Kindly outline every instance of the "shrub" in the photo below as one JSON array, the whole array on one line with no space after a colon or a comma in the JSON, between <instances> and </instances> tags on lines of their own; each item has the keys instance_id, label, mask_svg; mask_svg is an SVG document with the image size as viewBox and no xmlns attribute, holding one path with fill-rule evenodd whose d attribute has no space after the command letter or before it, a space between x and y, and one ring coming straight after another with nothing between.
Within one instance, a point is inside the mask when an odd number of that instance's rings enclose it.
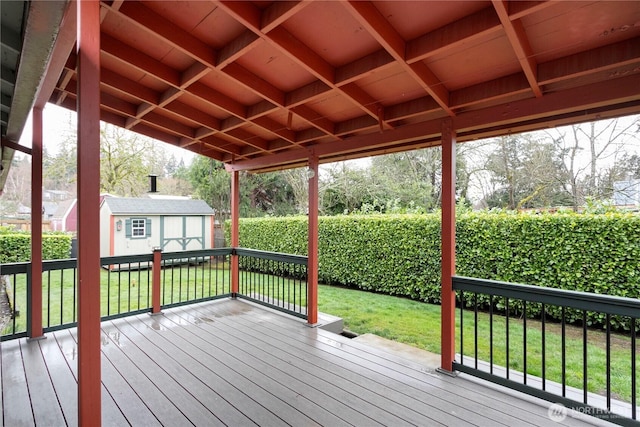
<instances>
[{"instance_id":1,"label":"shrub","mask_svg":"<svg viewBox=\"0 0 640 427\"><path fill-rule=\"evenodd\" d=\"M592 214L528 214L477 212L465 212L457 218L457 275L635 298L640 298L640 217L622 213ZM435 214L421 215L380 215L323 217L319 219L319 280L329 284L338 284L435 303L440 303L440 217ZM248 219L240 221L240 242L242 247L303 255L307 255L307 217L288 217L281 218ZM591 314L588 320L590 324L602 324L605 315ZM540 316L540 305L528 304L527 311L529 315ZM512 301L510 311L515 312L523 308ZM547 313L556 318L560 311L547 308ZM569 310L569 315L578 320L582 315ZM627 328L617 319L613 319L615 327ZM486 307L489 297L479 299ZM496 298L495 305L499 310L502 304Z\"/></svg>"},{"instance_id":2,"label":"shrub","mask_svg":"<svg viewBox=\"0 0 640 427\"><path fill-rule=\"evenodd\" d=\"M27 233L0 233L0 263L26 262L31 259L31 236ZM42 251L44 260L63 259L69 257L71 245L71 236L63 233L56 232L52 233L44 233L42 237Z\"/></svg>"}]
</instances>

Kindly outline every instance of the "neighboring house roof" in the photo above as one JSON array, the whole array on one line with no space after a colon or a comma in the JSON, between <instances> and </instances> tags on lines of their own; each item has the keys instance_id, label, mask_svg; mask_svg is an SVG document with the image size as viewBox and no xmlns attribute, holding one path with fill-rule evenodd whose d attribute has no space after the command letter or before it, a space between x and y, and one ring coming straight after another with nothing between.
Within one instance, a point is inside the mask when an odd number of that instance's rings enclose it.
<instances>
[{"instance_id":1,"label":"neighboring house roof","mask_svg":"<svg viewBox=\"0 0 640 427\"><path fill-rule=\"evenodd\" d=\"M55 219L62 219L67 215L68 211L72 208L76 201L76 199L70 199L59 202L58 205L57 209L54 213L52 218Z\"/></svg>"},{"instance_id":2,"label":"neighboring house roof","mask_svg":"<svg viewBox=\"0 0 640 427\"><path fill-rule=\"evenodd\" d=\"M139 198L127 198L109 197L104 199L103 205L105 203L113 214L152 215L214 215L213 209L203 200L183 200L161 199Z\"/></svg>"},{"instance_id":3,"label":"neighboring house roof","mask_svg":"<svg viewBox=\"0 0 640 427\"><path fill-rule=\"evenodd\" d=\"M44 214L47 218L51 217L57 212L59 203L55 202L43 202L43 206Z\"/></svg>"}]
</instances>

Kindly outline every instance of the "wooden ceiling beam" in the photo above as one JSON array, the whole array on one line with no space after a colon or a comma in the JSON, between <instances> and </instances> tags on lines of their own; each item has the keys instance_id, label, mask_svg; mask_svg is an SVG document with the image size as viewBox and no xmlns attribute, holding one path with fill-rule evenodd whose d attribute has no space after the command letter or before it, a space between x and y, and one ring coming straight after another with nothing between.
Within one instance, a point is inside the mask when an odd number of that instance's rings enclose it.
<instances>
[{"instance_id":1,"label":"wooden ceiling beam","mask_svg":"<svg viewBox=\"0 0 640 427\"><path fill-rule=\"evenodd\" d=\"M205 112L199 109L192 107L177 100L176 100L163 107L167 110L172 112L177 115L184 117L206 128L216 132L220 130L220 120Z\"/></svg>"},{"instance_id":2,"label":"wooden ceiling beam","mask_svg":"<svg viewBox=\"0 0 640 427\"><path fill-rule=\"evenodd\" d=\"M335 71L335 82L338 87L351 83L385 67L394 63L394 58L384 49L382 49L337 68Z\"/></svg>"},{"instance_id":3,"label":"wooden ceiling beam","mask_svg":"<svg viewBox=\"0 0 640 427\"><path fill-rule=\"evenodd\" d=\"M232 0L227 1L219 1L218 4L236 20L259 35L261 33L262 17L262 12L258 7L251 3Z\"/></svg>"},{"instance_id":4,"label":"wooden ceiling beam","mask_svg":"<svg viewBox=\"0 0 640 427\"><path fill-rule=\"evenodd\" d=\"M341 87L341 90L355 100L366 109L366 111L371 117L380 119L380 112L384 107L355 83L351 83ZM383 127L389 129L394 127L384 120L381 123Z\"/></svg>"},{"instance_id":5,"label":"wooden ceiling beam","mask_svg":"<svg viewBox=\"0 0 640 427\"><path fill-rule=\"evenodd\" d=\"M244 105L238 102L210 87L200 82L196 82L187 88L185 91L227 112L228 113L240 118L247 118L246 109Z\"/></svg>"},{"instance_id":6,"label":"wooden ceiling beam","mask_svg":"<svg viewBox=\"0 0 640 427\"><path fill-rule=\"evenodd\" d=\"M145 114L141 121L149 124L155 127L164 129L171 133L187 138L194 139L196 130L191 127L170 119L170 118L152 111Z\"/></svg>"},{"instance_id":7,"label":"wooden ceiling beam","mask_svg":"<svg viewBox=\"0 0 640 427\"><path fill-rule=\"evenodd\" d=\"M391 121L400 120L425 114L433 113L441 110L438 104L430 97L426 96L395 105L385 107L385 119Z\"/></svg>"},{"instance_id":8,"label":"wooden ceiling beam","mask_svg":"<svg viewBox=\"0 0 640 427\"><path fill-rule=\"evenodd\" d=\"M315 76L329 86L333 85L335 78L335 69L327 62L283 27L278 27L269 32L266 36L271 42L279 47L281 51L301 65L311 74Z\"/></svg>"},{"instance_id":9,"label":"wooden ceiling beam","mask_svg":"<svg viewBox=\"0 0 640 427\"><path fill-rule=\"evenodd\" d=\"M216 65L216 69L221 69L233 62L255 47L260 41L260 39L257 34L249 30L246 30L232 41L228 43L219 50L218 57L218 62Z\"/></svg>"},{"instance_id":10,"label":"wooden ceiling beam","mask_svg":"<svg viewBox=\"0 0 640 427\"><path fill-rule=\"evenodd\" d=\"M324 132L329 135L334 135L335 125L332 121L321 115L306 105L301 105L291 108L291 111L313 125L316 128Z\"/></svg>"},{"instance_id":11,"label":"wooden ceiling beam","mask_svg":"<svg viewBox=\"0 0 640 427\"><path fill-rule=\"evenodd\" d=\"M133 48L129 45L106 34L101 34L101 50L106 54L120 62L124 63L150 75L162 82L172 86L178 86L180 83L180 73L172 68L138 50Z\"/></svg>"},{"instance_id":12,"label":"wooden ceiling beam","mask_svg":"<svg viewBox=\"0 0 640 427\"><path fill-rule=\"evenodd\" d=\"M316 80L311 83L298 88L290 92L285 95L285 105L290 108L311 101L316 97L325 95L333 89L320 80Z\"/></svg>"},{"instance_id":13,"label":"wooden ceiling beam","mask_svg":"<svg viewBox=\"0 0 640 427\"><path fill-rule=\"evenodd\" d=\"M513 20L520 19L531 14L539 11L551 6L553 6L557 3L553 1L544 0L540 1L524 0L519 0L517 1L510 1L508 6L511 19Z\"/></svg>"},{"instance_id":14,"label":"wooden ceiling beam","mask_svg":"<svg viewBox=\"0 0 640 427\"><path fill-rule=\"evenodd\" d=\"M257 103L252 105L247 108L247 118L250 120L269 114L276 111L280 109L280 107L266 100L262 100Z\"/></svg>"},{"instance_id":15,"label":"wooden ceiling beam","mask_svg":"<svg viewBox=\"0 0 640 427\"><path fill-rule=\"evenodd\" d=\"M344 137L355 132L367 131L367 130L379 127L379 122L373 118L368 115L364 115L347 120L342 122L336 123L336 135Z\"/></svg>"},{"instance_id":16,"label":"wooden ceiling beam","mask_svg":"<svg viewBox=\"0 0 640 427\"><path fill-rule=\"evenodd\" d=\"M419 61L425 60L448 50L459 47L461 45L497 32L501 31L501 24L494 8L490 7L481 10L473 14L418 37L408 42L406 46L406 60L409 64Z\"/></svg>"},{"instance_id":17,"label":"wooden ceiling beam","mask_svg":"<svg viewBox=\"0 0 640 427\"><path fill-rule=\"evenodd\" d=\"M306 1L276 1L261 13L261 30L264 34L269 32L283 23L292 16L296 14L311 2Z\"/></svg>"},{"instance_id":18,"label":"wooden ceiling beam","mask_svg":"<svg viewBox=\"0 0 640 427\"><path fill-rule=\"evenodd\" d=\"M237 63L232 63L223 69L223 72L228 75L234 80L242 85L249 90L267 100L279 106L284 106L285 94L274 86Z\"/></svg>"},{"instance_id":19,"label":"wooden ceiling beam","mask_svg":"<svg viewBox=\"0 0 640 427\"><path fill-rule=\"evenodd\" d=\"M640 64L640 37L627 40L571 55L544 63L538 65L538 78L541 85L545 85L564 80L606 70L613 70L631 65Z\"/></svg>"},{"instance_id":20,"label":"wooden ceiling beam","mask_svg":"<svg viewBox=\"0 0 640 427\"><path fill-rule=\"evenodd\" d=\"M157 105L160 101L160 94L153 90L139 84L139 83L126 78L108 69L102 68L100 72L101 74L101 84L120 92L128 96L132 96L147 103Z\"/></svg>"},{"instance_id":21,"label":"wooden ceiling beam","mask_svg":"<svg viewBox=\"0 0 640 427\"><path fill-rule=\"evenodd\" d=\"M326 85L332 88L337 88L334 83L335 77L335 69L320 56L281 26L270 25L267 33L258 23L258 16L263 16L271 23L275 22L269 15L271 11L263 12L253 5L246 3L241 4L231 1L224 1L220 3L228 12L251 30L274 45L285 54ZM271 5L280 9L280 15L296 11L305 6L301 4L291 4L281 6ZM346 93L342 93L353 103L364 111L377 118L377 111L373 112L367 107L351 97ZM284 102L278 102L272 97L266 97L277 104L284 106ZM254 91L255 88L248 87Z\"/></svg>"},{"instance_id":22,"label":"wooden ceiling beam","mask_svg":"<svg viewBox=\"0 0 640 427\"><path fill-rule=\"evenodd\" d=\"M554 116L574 112L578 115L585 115L589 109L632 101L640 102L640 72L627 76L546 94L541 98L531 98L489 108L461 113L454 120L454 129L464 132L469 132L486 127L500 128L504 131L508 126L519 122L534 121L543 122Z\"/></svg>"},{"instance_id":23,"label":"wooden ceiling beam","mask_svg":"<svg viewBox=\"0 0 640 427\"><path fill-rule=\"evenodd\" d=\"M511 75L475 85L452 92L450 98L452 108L458 109L470 106L475 104L482 103L509 96L516 94L530 92L530 85L528 81L522 73L517 73Z\"/></svg>"},{"instance_id":24,"label":"wooden ceiling beam","mask_svg":"<svg viewBox=\"0 0 640 427\"><path fill-rule=\"evenodd\" d=\"M277 135L287 141L291 143L295 143L295 132L292 131L286 128L286 126L266 116L261 116L250 121L264 129L268 130L272 133Z\"/></svg>"},{"instance_id":25,"label":"wooden ceiling beam","mask_svg":"<svg viewBox=\"0 0 640 427\"><path fill-rule=\"evenodd\" d=\"M226 152L230 154L241 155L240 147L230 142L218 137L214 136L210 136L208 137L202 138L202 142L203 142L210 146L222 151Z\"/></svg>"},{"instance_id":26,"label":"wooden ceiling beam","mask_svg":"<svg viewBox=\"0 0 640 427\"><path fill-rule=\"evenodd\" d=\"M233 139L243 144L247 144L260 150L265 152L269 152L269 143L262 138L252 133L240 128L236 128L223 133L228 137Z\"/></svg>"},{"instance_id":27,"label":"wooden ceiling beam","mask_svg":"<svg viewBox=\"0 0 640 427\"><path fill-rule=\"evenodd\" d=\"M211 67L216 67L216 51L203 42L186 31L179 28L173 23L145 6L140 2L124 2L118 11L111 9L113 13L117 13L126 18L131 22L162 39L170 46L199 61Z\"/></svg>"},{"instance_id":28,"label":"wooden ceiling beam","mask_svg":"<svg viewBox=\"0 0 640 427\"><path fill-rule=\"evenodd\" d=\"M534 95L539 98L543 95L537 80L537 65L522 22L518 19L512 21L509 16L507 5L504 0L492 0L493 5L509 42L512 47Z\"/></svg>"},{"instance_id":29,"label":"wooden ceiling beam","mask_svg":"<svg viewBox=\"0 0 640 427\"><path fill-rule=\"evenodd\" d=\"M367 30L393 57L447 113L451 115L454 114L449 105L449 95L448 91L442 83L428 67L422 62L416 62L408 65L405 61L406 42L382 15L372 2L366 1L349 1L342 3L349 11Z\"/></svg>"},{"instance_id":30,"label":"wooden ceiling beam","mask_svg":"<svg viewBox=\"0 0 640 427\"><path fill-rule=\"evenodd\" d=\"M315 141L327 135L326 133L314 127L295 132L296 134L296 140L299 144L303 144L303 143Z\"/></svg>"}]
</instances>

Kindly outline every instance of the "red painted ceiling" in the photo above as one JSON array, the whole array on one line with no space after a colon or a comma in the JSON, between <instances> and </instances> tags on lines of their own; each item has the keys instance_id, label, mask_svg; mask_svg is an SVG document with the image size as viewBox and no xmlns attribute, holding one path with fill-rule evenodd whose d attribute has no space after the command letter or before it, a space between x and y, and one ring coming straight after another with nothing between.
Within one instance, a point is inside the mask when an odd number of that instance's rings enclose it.
<instances>
[{"instance_id":1,"label":"red painted ceiling","mask_svg":"<svg viewBox=\"0 0 640 427\"><path fill-rule=\"evenodd\" d=\"M308 2L170 1L102 1L101 49L101 97L103 120L245 169L265 170L303 164L312 152L323 162L439 144L442 119L450 119L460 141L525 130L640 112L640 1L506 1L312 1ZM76 58L73 49L49 101L75 110L76 94Z\"/></svg>"}]
</instances>

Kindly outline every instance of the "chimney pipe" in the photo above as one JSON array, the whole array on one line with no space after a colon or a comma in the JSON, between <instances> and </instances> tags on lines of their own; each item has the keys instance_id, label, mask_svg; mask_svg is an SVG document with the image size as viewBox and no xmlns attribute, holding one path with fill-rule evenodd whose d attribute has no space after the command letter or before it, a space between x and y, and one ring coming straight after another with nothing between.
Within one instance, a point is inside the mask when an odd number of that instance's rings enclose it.
<instances>
[{"instance_id":1,"label":"chimney pipe","mask_svg":"<svg viewBox=\"0 0 640 427\"><path fill-rule=\"evenodd\" d=\"M150 188L149 192L152 193L157 193L157 175L148 175L150 179Z\"/></svg>"}]
</instances>

